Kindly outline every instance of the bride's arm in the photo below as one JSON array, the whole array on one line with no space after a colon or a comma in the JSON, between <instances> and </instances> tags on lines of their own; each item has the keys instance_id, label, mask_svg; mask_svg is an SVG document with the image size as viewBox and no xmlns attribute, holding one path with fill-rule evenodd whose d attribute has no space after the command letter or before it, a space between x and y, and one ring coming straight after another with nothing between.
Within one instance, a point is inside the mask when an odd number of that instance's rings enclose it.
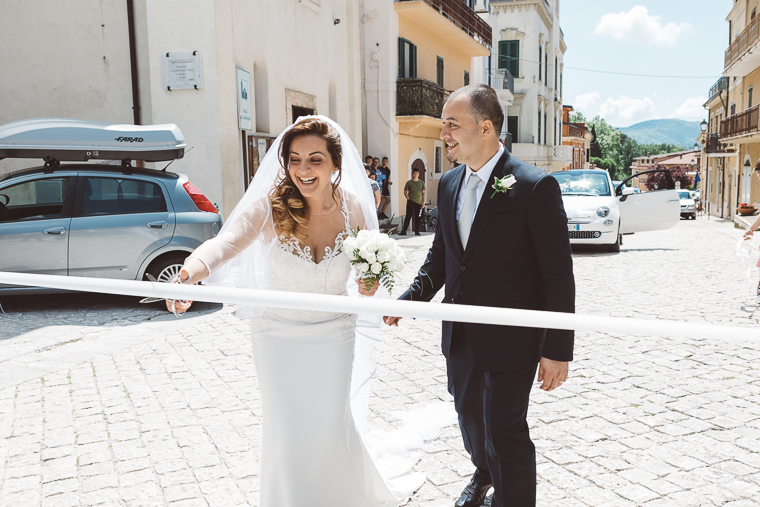
<instances>
[{"instance_id":1,"label":"bride's arm","mask_svg":"<svg viewBox=\"0 0 760 507\"><path fill-rule=\"evenodd\" d=\"M228 229L199 246L186 260L182 269L185 273L180 272L180 280L184 281L189 275L191 283L196 283L206 278L220 266L243 251L261 234L264 223L268 215L268 202L259 201L250 205L231 225Z\"/></svg>"}]
</instances>

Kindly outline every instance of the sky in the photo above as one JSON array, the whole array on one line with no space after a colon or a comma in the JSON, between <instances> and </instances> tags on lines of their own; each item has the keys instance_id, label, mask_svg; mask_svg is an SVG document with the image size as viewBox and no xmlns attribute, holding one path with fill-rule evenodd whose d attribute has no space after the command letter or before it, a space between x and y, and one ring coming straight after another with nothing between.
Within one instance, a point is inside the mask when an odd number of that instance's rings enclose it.
<instances>
[{"instance_id":1,"label":"sky","mask_svg":"<svg viewBox=\"0 0 760 507\"><path fill-rule=\"evenodd\" d=\"M598 114L614 127L621 128L646 120L671 118L702 121L708 113L703 107L711 87L721 76L725 51L728 46L728 23L726 19L734 0L560 0L560 23L568 49L564 58L563 104L570 105L590 119ZM635 74L631 76L582 71L571 68ZM643 77L644 74L658 76L686 76L682 79L668 77Z\"/></svg>"}]
</instances>

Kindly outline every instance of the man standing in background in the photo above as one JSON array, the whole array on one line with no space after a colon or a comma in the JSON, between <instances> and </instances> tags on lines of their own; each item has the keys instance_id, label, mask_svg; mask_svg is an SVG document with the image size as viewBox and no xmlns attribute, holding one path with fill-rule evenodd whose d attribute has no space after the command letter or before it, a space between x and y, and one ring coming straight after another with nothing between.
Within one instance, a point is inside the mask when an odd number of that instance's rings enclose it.
<instances>
[{"instance_id":1,"label":"man standing in background","mask_svg":"<svg viewBox=\"0 0 760 507\"><path fill-rule=\"evenodd\" d=\"M388 166L389 157L383 157L382 161L382 165L378 170L383 174L384 178L382 181L382 196L379 211L379 219L387 219L388 217L385 212L390 203L390 185L393 185L390 181L391 170Z\"/></svg>"},{"instance_id":2,"label":"man standing in background","mask_svg":"<svg viewBox=\"0 0 760 507\"><path fill-rule=\"evenodd\" d=\"M412 179L407 181L404 190L404 194L407 201L406 210L406 214L402 230L398 235L406 235L410 220L412 220L412 224L415 235L420 235L420 214L422 206L425 201L426 189L425 182L419 179L420 173L418 168L412 168Z\"/></svg>"}]
</instances>

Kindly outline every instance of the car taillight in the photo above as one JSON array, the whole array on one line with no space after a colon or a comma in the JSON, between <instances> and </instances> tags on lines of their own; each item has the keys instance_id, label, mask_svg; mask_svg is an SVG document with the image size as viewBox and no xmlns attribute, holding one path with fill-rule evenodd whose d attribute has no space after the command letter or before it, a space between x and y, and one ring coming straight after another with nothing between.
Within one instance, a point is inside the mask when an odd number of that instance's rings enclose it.
<instances>
[{"instance_id":1,"label":"car taillight","mask_svg":"<svg viewBox=\"0 0 760 507\"><path fill-rule=\"evenodd\" d=\"M186 191L200 211L218 213L218 210L216 208L200 190L188 181L182 186Z\"/></svg>"}]
</instances>

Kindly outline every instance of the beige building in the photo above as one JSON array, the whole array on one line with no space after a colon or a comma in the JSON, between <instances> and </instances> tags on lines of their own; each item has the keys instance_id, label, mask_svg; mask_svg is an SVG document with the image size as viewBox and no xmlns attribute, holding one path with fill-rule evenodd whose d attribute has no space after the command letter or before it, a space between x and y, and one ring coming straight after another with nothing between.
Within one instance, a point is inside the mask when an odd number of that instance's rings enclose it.
<instances>
[{"instance_id":1,"label":"beige building","mask_svg":"<svg viewBox=\"0 0 760 507\"><path fill-rule=\"evenodd\" d=\"M736 147L733 142L720 142L720 131L721 121L730 114L729 78L723 76L711 88L708 95L708 99L704 106L708 111L708 125L704 134L702 159L703 163L702 179L700 193L704 204L703 210L711 215L726 218L734 217L735 207L731 204L736 202L737 190L736 185L737 177L736 170L738 166Z\"/></svg>"},{"instance_id":2,"label":"beige building","mask_svg":"<svg viewBox=\"0 0 760 507\"><path fill-rule=\"evenodd\" d=\"M443 105L450 92L470 83L474 57L488 57L491 46L491 29L467 2L449 0L364 0L364 14L362 18L362 52L364 144L366 153L378 157L388 156L391 169L391 212L399 216L405 213L404 183L410 179L412 168L419 168L427 187L427 199L436 205L437 184L443 173L449 169L444 143L439 137L442 126L440 116Z\"/></svg>"},{"instance_id":3,"label":"beige building","mask_svg":"<svg viewBox=\"0 0 760 507\"><path fill-rule=\"evenodd\" d=\"M359 0L283 0L265 3L246 0L130 0L122 2L40 0L36 2L0 2L0 44L3 48L0 78L0 123L35 117L70 117L112 122L153 124L177 123L192 150L170 168L185 174L228 214L240 197L272 139L299 115L313 112L330 116L341 124L362 150L362 89ZM241 130L238 118L238 68L251 74L251 130ZM183 59L194 65L196 89L166 89L167 71ZM35 160L1 160L0 174L42 162Z\"/></svg>"},{"instance_id":4,"label":"beige building","mask_svg":"<svg viewBox=\"0 0 760 507\"><path fill-rule=\"evenodd\" d=\"M573 110L573 106L563 105L562 136L562 145L572 147L571 162L561 170L580 169L590 169L590 144L594 137L585 123L574 123L569 121L570 114Z\"/></svg>"}]
</instances>

